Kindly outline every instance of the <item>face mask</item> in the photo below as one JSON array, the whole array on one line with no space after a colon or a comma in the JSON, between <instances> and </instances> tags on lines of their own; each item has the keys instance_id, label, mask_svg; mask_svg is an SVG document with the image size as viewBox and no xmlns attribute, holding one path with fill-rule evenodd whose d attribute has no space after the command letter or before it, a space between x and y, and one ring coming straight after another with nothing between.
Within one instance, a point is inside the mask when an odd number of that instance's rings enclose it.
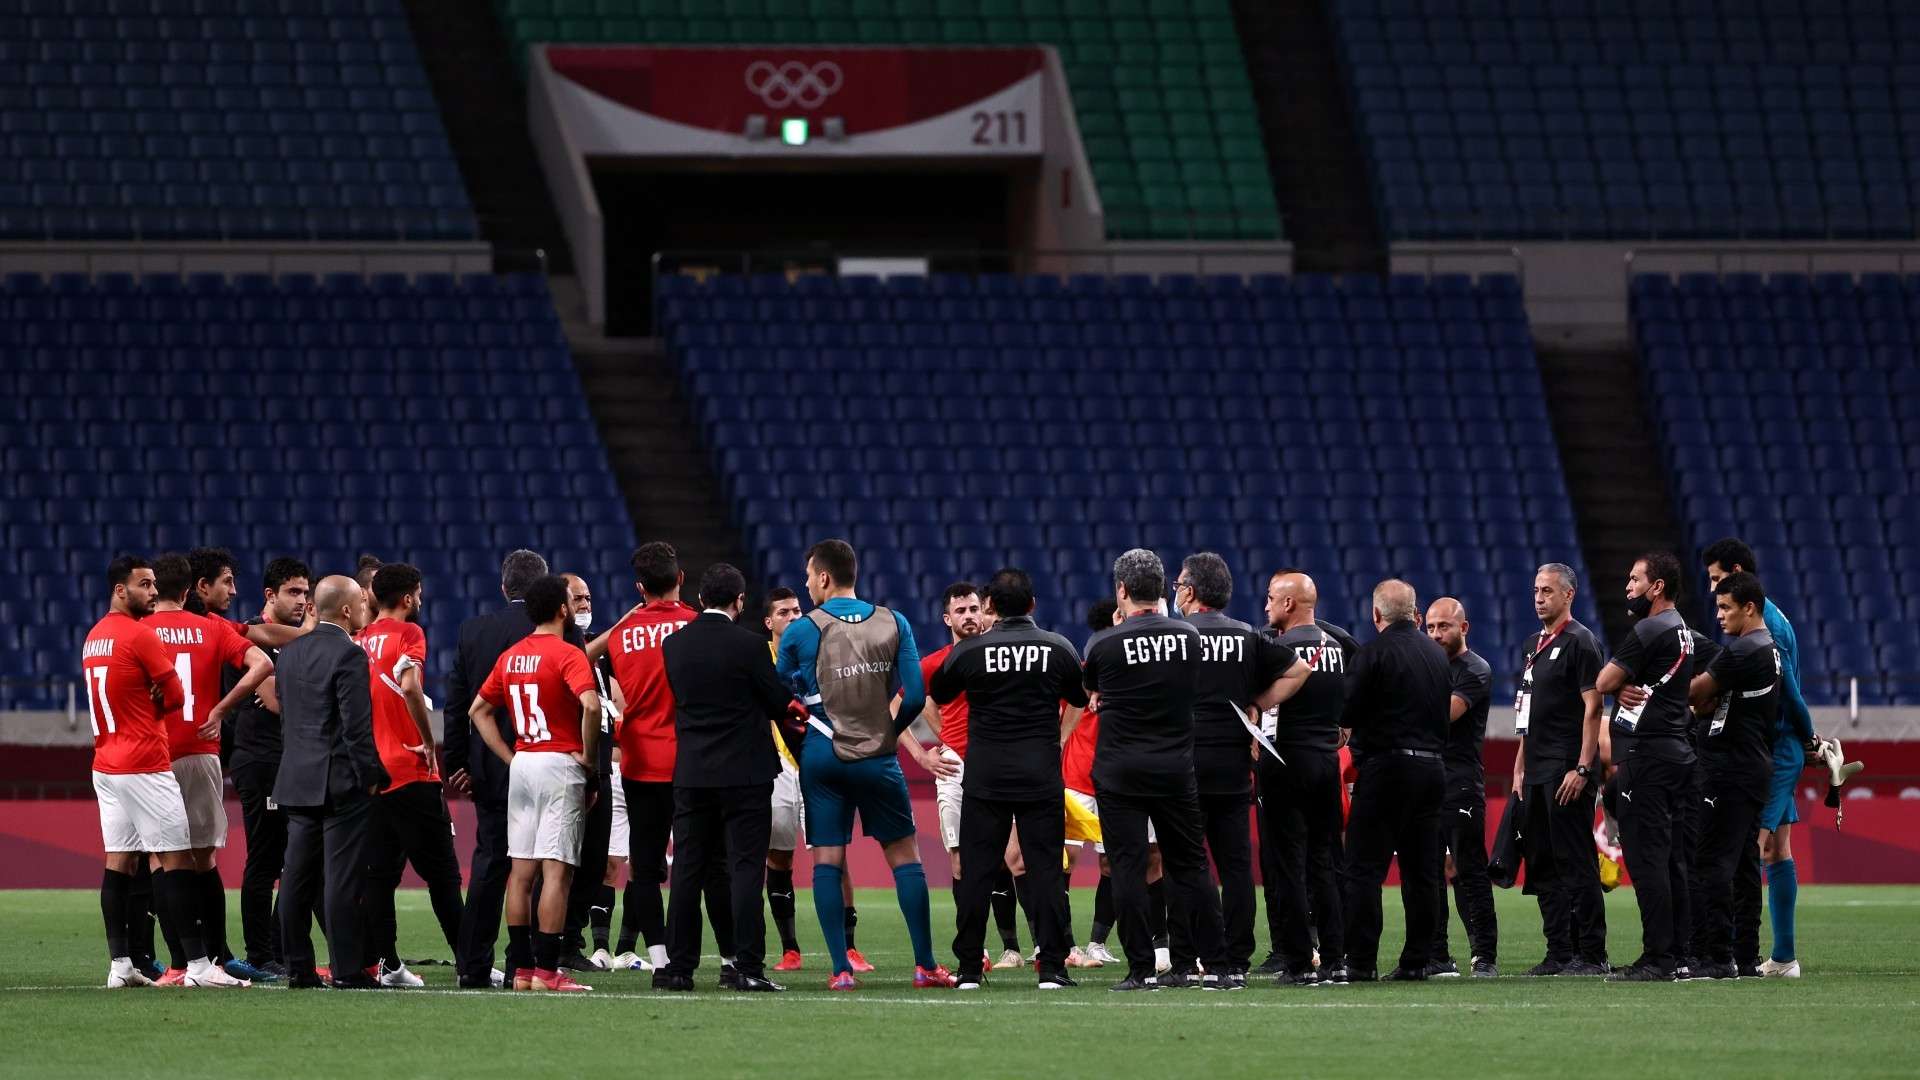
<instances>
[{"instance_id":1,"label":"face mask","mask_svg":"<svg viewBox=\"0 0 1920 1080\"><path fill-rule=\"evenodd\" d=\"M592 616L591 612L583 612L574 614L573 619L576 626L583 631L590 628L592 621Z\"/></svg>"},{"instance_id":2,"label":"face mask","mask_svg":"<svg viewBox=\"0 0 1920 1080\"><path fill-rule=\"evenodd\" d=\"M1645 618L1651 612L1652 600L1649 594L1644 593L1637 597L1629 597L1626 602L1626 609L1629 615L1636 620Z\"/></svg>"}]
</instances>

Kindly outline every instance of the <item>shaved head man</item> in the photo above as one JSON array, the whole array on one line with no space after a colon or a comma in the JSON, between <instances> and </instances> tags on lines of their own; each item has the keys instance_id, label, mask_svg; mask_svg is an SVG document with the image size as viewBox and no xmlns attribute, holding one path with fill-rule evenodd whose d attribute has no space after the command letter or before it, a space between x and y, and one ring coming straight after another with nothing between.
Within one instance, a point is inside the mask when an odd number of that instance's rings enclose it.
<instances>
[{"instance_id":1,"label":"shaved head man","mask_svg":"<svg viewBox=\"0 0 1920 1080\"><path fill-rule=\"evenodd\" d=\"M280 897L281 933L292 989L320 987L309 929L322 890L333 987L376 990L380 983L363 970L378 959L363 953L363 916L358 907L366 884L370 803L391 781L374 742L369 659L350 634L366 626L368 614L364 591L353 577L334 575L322 579L314 590L315 628L282 649L275 672L282 709L284 750L272 797L289 813L288 840Z\"/></svg>"},{"instance_id":2,"label":"shaved head man","mask_svg":"<svg viewBox=\"0 0 1920 1080\"><path fill-rule=\"evenodd\" d=\"M1387 579L1373 589L1373 619L1378 635L1353 657L1343 725L1350 729L1357 772L1346 833L1347 863L1343 884L1348 968L1353 981L1375 980L1381 924L1381 889L1391 860L1398 856L1407 936L1398 964L1386 977L1389 981L1423 981L1435 956L1436 896L1440 888L1440 816L1444 786L1443 756L1449 725L1450 682L1446 652L1417 628L1415 589L1402 579Z\"/></svg>"},{"instance_id":3,"label":"shaved head man","mask_svg":"<svg viewBox=\"0 0 1920 1080\"><path fill-rule=\"evenodd\" d=\"M331 575L322 579L313 594L313 606L318 620L333 622L355 632L366 626L369 616L365 592L355 578L342 575Z\"/></svg>"},{"instance_id":4,"label":"shaved head man","mask_svg":"<svg viewBox=\"0 0 1920 1080\"><path fill-rule=\"evenodd\" d=\"M1460 969L1449 953L1445 880L1453 878L1456 901L1468 933L1472 974L1476 977L1496 976L1497 926L1485 844L1485 799L1482 745L1490 704L1491 666L1467 646L1469 623L1463 603L1452 597L1442 597L1427 607L1425 633L1447 653L1451 683L1450 722L1443 762L1445 783L1441 821L1441 839L1444 851L1451 856L1453 872L1442 876L1436 907L1437 952L1428 969L1429 977L1458 976Z\"/></svg>"},{"instance_id":5,"label":"shaved head man","mask_svg":"<svg viewBox=\"0 0 1920 1080\"><path fill-rule=\"evenodd\" d=\"M1317 589L1311 577L1299 569L1284 568L1270 576L1267 592L1268 636L1310 668L1305 686L1289 700L1262 713L1261 724L1283 761L1263 754L1256 769L1259 794L1261 854L1273 953L1260 970L1274 974L1281 985L1307 986L1344 981L1344 923L1338 880L1344 860L1340 846L1343 824L1340 748L1343 740L1340 724L1346 699L1348 664L1360 646L1345 629L1316 617ZM1312 928L1317 927L1323 965L1316 972Z\"/></svg>"}]
</instances>

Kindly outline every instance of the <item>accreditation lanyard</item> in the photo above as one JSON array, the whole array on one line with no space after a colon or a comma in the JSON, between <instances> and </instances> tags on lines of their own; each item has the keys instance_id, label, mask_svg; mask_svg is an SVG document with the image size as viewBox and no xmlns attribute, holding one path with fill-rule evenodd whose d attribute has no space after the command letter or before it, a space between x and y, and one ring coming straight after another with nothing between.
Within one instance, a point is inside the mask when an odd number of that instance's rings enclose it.
<instances>
[{"instance_id":1,"label":"accreditation lanyard","mask_svg":"<svg viewBox=\"0 0 1920 1080\"><path fill-rule=\"evenodd\" d=\"M1571 621L1570 617L1550 634L1546 636L1526 659L1523 669L1520 688L1517 693L1515 703L1515 735L1525 736L1529 728L1532 691L1532 669L1536 661L1563 633Z\"/></svg>"},{"instance_id":2,"label":"accreditation lanyard","mask_svg":"<svg viewBox=\"0 0 1920 1080\"><path fill-rule=\"evenodd\" d=\"M1613 722L1629 732L1635 731L1642 714L1653 693L1671 680L1685 662L1690 652L1684 643L1680 652L1673 664L1658 681L1642 687L1648 698L1638 706L1617 708Z\"/></svg>"}]
</instances>

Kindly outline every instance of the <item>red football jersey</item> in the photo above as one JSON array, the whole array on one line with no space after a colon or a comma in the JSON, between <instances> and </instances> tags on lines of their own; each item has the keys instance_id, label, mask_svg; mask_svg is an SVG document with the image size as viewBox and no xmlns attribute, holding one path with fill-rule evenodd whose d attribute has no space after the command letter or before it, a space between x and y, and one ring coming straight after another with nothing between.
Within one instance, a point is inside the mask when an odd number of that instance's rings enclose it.
<instances>
[{"instance_id":1,"label":"red football jersey","mask_svg":"<svg viewBox=\"0 0 1920 1080\"><path fill-rule=\"evenodd\" d=\"M942 705L936 705L941 719L938 735L942 743L951 748L960 758L965 759L968 740L968 705L967 696L963 693L952 701ZM940 668L954 646L950 643L920 659L924 686L930 686L934 675Z\"/></svg>"},{"instance_id":2,"label":"red football jersey","mask_svg":"<svg viewBox=\"0 0 1920 1080\"><path fill-rule=\"evenodd\" d=\"M1062 774L1064 786L1069 789L1090 795L1095 793L1092 777L1092 770L1098 737L1098 713L1092 709L1086 709L1062 748Z\"/></svg>"},{"instance_id":3,"label":"red football jersey","mask_svg":"<svg viewBox=\"0 0 1920 1080\"><path fill-rule=\"evenodd\" d=\"M610 632L608 656L624 697L625 708L618 738L621 776L635 781L668 782L672 781L677 745L673 723L673 701L660 646L666 638L699 615L695 609L679 601L653 601L627 615Z\"/></svg>"},{"instance_id":4,"label":"red football jersey","mask_svg":"<svg viewBox=\"0 0 1920 1080\"><path fill-rule=\"evenodd\" d=\"M408 784L438 780L436 763L407 747L421 745L421 736L401 690L401 674L407 662L424 669L428 652L423 629L416 623L393 619L382 619L368 625L356 638L369 657L374 743L391 780L388 792Z\"/></svg>"},{"instance_id":5,"label":"red football jersey","mask_svg":"<svg viewBox=\"0 0 1920 1080\"><path fill-rule=\"evenodd\" d=\"M580 694L598 690L585 651L555 635L535 633L525 638L502 654L478 694L496 708L508 710L514 718L517 752L576 752L583 751Z\"/></svg>"},{"instance_id":6,"label":"red football jersey","mask_svg":"<svg viewBox=\"0 0 1920 1080\"><path fill-rule=\"evenodd\" d=\"M227 666L243 667L250 644L226 619L182 610L159 611L143 620L166 649L181 683L185 700L182 707L162 714L173 759L195 754L220 754L220 738L204 739L196 733L224 694L222 687L222 669Z\"/></svg>"},{"instance_id":7,"label":"red football jersey","mask_svg":"<svg viewBox=\"0 0 1920 1080\"><path fill-rule=\"evenodd\" d=\"M124 774L169 772L171 764L167 730L162 726L160 707L153 701L152 688L160 687L166 707L178 711L184 700L183 689L171 656L151 629L129 616L110 612L92 628L83 646L83 676L89 704L95 750L92 769L101 773Z\"/></svg>"}]
</instances>

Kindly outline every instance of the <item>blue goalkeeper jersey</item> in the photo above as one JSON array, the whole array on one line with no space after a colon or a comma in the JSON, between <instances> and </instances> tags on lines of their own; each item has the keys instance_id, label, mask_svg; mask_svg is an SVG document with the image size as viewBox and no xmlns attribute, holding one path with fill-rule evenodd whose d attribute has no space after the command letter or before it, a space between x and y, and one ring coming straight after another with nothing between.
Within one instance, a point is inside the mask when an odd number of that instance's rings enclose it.
<instances>
[{"instance_id":1,"label":"blue goalkeeper jersey","mask_svg":"<svg viewBox=\"0 0 1920 1080\"><path fill-rule=\"evenodd\" d=\"M1797 746L1811 739L1814 733L1809 709L1801 691L1797 641L1793 625L1769 598L1765 604L1763 615L1764 621L1780 654L1782 665L1782 682L1786 691L1775 744L1791 740Z\"/></svg>"}]
</instances>

